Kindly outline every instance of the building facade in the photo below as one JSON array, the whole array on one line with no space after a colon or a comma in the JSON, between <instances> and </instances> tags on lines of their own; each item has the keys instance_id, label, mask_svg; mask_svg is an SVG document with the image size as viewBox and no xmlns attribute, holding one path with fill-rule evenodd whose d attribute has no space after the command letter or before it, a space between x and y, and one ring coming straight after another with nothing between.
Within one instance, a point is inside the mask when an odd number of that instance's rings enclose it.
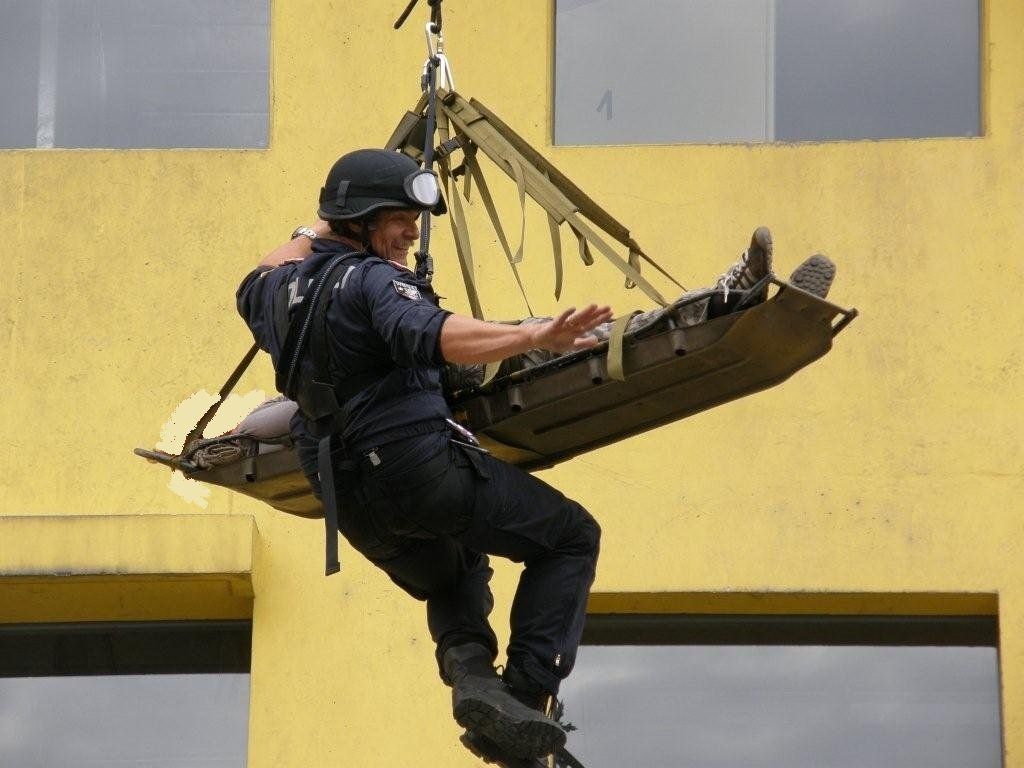
<instances>
[{"instance_id":1,"label":"building facade","mask_svg":"<svg viewBox=\"0 0 1024 768\"><path fill-rule=\"evenodd\" d=\"M602 552L576 684L566 690L571 745L594 766L617 764L628 753L638 765L853 765L1024 764L1024 583L1021 576L1024 411L1019 404L1024 315L1015 296L1022 277L1024 166L1024 7L1011 0L914 4L847 3L863 14L827 33L800 28L803 7L792 2L730 3L687 17L671 4L638 4L627 17L606 2L465 3L444 4L445 42L459 93L480 99L628 227L647 252L689 287L711 283L741 253L756 225L773 229L776 271L784 277L811 253L826 252L839 266L830 299L861 312L826 357L775 388L591 453L544 472L542 477L591 509L603 527ZM338 766L471 765L435 669L423 608L342 543L342 573L323 578L322 527L220 489L200 493L132 455L132 448L183 438L201 390L214 392L252 342L233 307L233 290L258 259L312 217L324 174L339 153L384 142L419 95L424 7L398 32L391 28L401 4L287 1L231 21L235 3L197 21L125 3L113 21L50 2L6 25L6 52L27 38L39 60L26 86L4 85L10 111L0 158L0 226L7 279L0 281L0 348L8 371L0 411L8 434L0 457L0 637L20 654L17 637L71 636L88 623L117 639L130 622L244 633L252 654L219 636L176 665L166 634L150 660L108 670L86 642L78 660L11 663L0 683L55 675L249 671L227 697L235 752L182 736L158 748L127 718L135 752L70 744L102 765L143 757L161 765ZM585 268L567 238L564 296L556 303L546 218L528 207L522 273L536 314L591 300L609 301L619 314L651 305L603 260ZM527 313L475 192L467 212L474 227L477 287L489 318L520 317ZM0 718L0 752L30 765L64 765L41 751L54 732L25 735L25 705L11 693ZM447 223L434 220L437 290L457 312L468 308ZM496 563L494 624L503 638L519 565ZM871 67L847 78L850 88L813 99L856 63L819 36L849 37ZM271 366L261 358L236 387L249 406L274 390ZM515 184L493 184L509 232L519 232ZM153 79L131 79L132 63L156 60L166 47L174 54ZM909 13L928 44L922 61L900 35ZM102 34L129 16L136 32L119 48ZM217 694L187 691L178 708L213 707ZM216 78L223 89L188 104L183 97ZM899 656L828 654L867 648L899 649ZM171 87L158 78L177 68L192 76ZM772 677L782 681L773 696L753 695ZM931 702L969 702L971 707L927 709ZM923 78L894 84L903 68Z\"/></svg>"}]
</instances>

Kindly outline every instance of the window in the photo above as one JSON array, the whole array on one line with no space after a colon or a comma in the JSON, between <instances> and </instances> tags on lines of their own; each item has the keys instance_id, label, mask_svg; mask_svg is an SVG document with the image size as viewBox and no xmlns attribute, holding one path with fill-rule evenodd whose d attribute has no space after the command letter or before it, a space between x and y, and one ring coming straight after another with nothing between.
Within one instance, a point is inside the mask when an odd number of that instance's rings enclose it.
<instances>
[{"instance_id":1,"label":"window","mask_svg":"<svg viewBox=\"0 0 1024 768\"><path fill-rule=\"evenodd\" d=\"M569 733L569 749L589 768L631 765L660 768L690 765L706 768L786 768L896 766L903 768L996 768L1001 765L1001 736L995 618L989 617L741 616L660 615L590 615L574 673L561 688L566 718L580 729Z\"/></svg>"},{"instance_id":2,"label":"window","mask_svg":"<svg viewBox=\"0 0 1024 768\"><path fill-rule=\"evenodd\" d=\"M976 0L673 0L556 0L554 143L558 144L680 143L756 142L980 135L980 1Z\"/></svg>"},{"instance_id":3,"label":"window","mask_svg":"<svg viewBox=\"0 0 1024 768\"><path fill-rule=\"evenodd\" d=\"M0 148L51 147L98 148L267 147L269 94L269 0L105 0L93 3L80 0L0 0L0 137Z\"/></svg>"},{"instance_id":4,"label":"window","mask_svg":"<svg viewBox=\"0 0 1024 768\"><path fill-rule=\"evenodd\" d=\"M148 768L170 768L187 764L209 768L244 768L246 761L251 621L174 622L7 625L0 627L0 763L25 768L66 768L144 765Z\"/></svg>"}]
</instances>

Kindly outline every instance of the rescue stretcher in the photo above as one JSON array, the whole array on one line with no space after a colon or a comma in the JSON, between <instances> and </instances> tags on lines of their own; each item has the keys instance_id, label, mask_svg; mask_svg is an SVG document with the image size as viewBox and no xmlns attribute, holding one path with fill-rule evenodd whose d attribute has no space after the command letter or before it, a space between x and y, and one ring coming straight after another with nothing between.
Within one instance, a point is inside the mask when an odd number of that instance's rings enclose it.
<instances>
[{"instance_id":1,"label":"rescue stretcher","mask_svg":"<svg viewBox=\"0 0 1024 768\"><path fill-rule=\"evenodd\" d=\"M579 455L778 384L831 350L833 338L858 314L770 276L774 291L765 302L695 324L688 324L688 306L704 299L713 291L691 296L660 311L655 321L634 333L627 333L589 349L500 375L485 386L451 393L449 400L456 420L472 432L496 456L529 471L548 468ZM180 456L136 448L136 454L182 471L189 478L234 490L258 499L283 512L310 518L323 518L323 511L302 471L286 428L295 405L281 400L256 428L245 422L224 437L196 441ZM234 459L220 465L202 457L201 450L231 445Z\"/></svg>"},{"instance_id":2,"label":"rescue stretcher","mask_svg":"<svg viewBox=\"0 0 1024 768\"><path fill-rule=\"evenodd\" d=\"M640 246L629 231L480 101L461 97L446 79L445 87L428 90L400 121L385 147L423 161L437 134L436 159L449 210L455 248L473 317L485 316L476 290L474 259L463 205L475 188L529 311L518 267L523 257L526 198L541 206L548 218L555 278L554 295L559 299L564 279L560 229L566 226L577 241L579 258L589 268L598 252L626 277L626 286L639 288L659 309L654 320L630 331L626 316L615 323L609 339L593 348L532 365L488 365L480 385L448 392L455 420L473 432L491 453L528 471L547 468L594 449L774 386L829 352L834 338L857 314L770 275L748 293L760 300L767 282L772 287L767 300L707 320L694 310L696 302L707 302L717 289L685 293L672 304L639 272L644 261L682 289ZM286 426L296 404L282 401L267 403L226 436L203 440L202 432L218 405L210 409L187 437L181 455L137 448L135 454L182 471L189 478L245 493L287 513L312 518L323 518L323 509L302 472ZM484 157L517 186L521 210L518 248L507 238L479 161ZM219 392L222 402L258 351L254 345ZM605 237L627 249L624 259Z\"/></svg>"}]
</instances>

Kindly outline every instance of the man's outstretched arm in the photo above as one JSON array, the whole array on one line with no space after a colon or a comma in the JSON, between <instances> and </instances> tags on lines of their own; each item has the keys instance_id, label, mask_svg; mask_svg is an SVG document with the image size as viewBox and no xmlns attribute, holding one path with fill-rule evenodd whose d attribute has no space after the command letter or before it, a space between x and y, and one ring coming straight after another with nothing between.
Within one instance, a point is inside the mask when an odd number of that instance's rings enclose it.
<instances>
[{"instance_id":1,"label":"man's outstretched arm","mask_svg":"<svg viewBox=\"0 0 1024 768\"><path fill-rule=\"evenodd\" d=\"M588 334L593 328L612 319L612 309L607 306L591 305L580 310L568 309L556 318L543 322L520 325L494 324L459 315L449 315L443 324L440 337L441 355L449 362L463 364L495 362L534 349L544 349L561 354L588 348L600 343L598 339Z\"/></svg>"}]
</instances>

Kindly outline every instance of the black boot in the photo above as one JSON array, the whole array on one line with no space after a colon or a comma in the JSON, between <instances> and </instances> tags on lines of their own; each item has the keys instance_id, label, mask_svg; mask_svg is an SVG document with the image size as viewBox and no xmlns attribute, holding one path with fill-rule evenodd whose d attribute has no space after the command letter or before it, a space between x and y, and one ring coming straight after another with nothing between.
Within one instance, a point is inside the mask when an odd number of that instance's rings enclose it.
<instances>
[{"instance_id":1,"label":"black boot","mask_svg":"<svg viewBox=\"0 0 1024 768\"><path fill-rule=\"evenodd\" d=\"M503 679L514 697L525 705L549 716L553 701L553 696L540 685L531 679L512 662L508 662L503 672Z\"/></svg>"},{"instance_id":2,"label":"black boot","mask_svg":"<svg viewBox=\"0 0 1024 768\"><path fill-rule=\"evenodd\" d=\"M467 730L460 738L461 743L471 752L485 762L503 768L549 768L549 762L547 757L539 757L521 758L508 754L501 749L490 739L475 731Z\"/></svg>"},{"instance_id":3,"label":"black boot","mask_svg":"<svg viewBox=\"0 0 1024 768\"><path fill-rule=\"evenodd\" d=\"M526 705L514 696L492 667L493 659L489 650L480 644L467 644L451 648L443 655L442 664L446 680L453 688L453 712L455 719L461 726L491 741L503 752L519 758L531 758L549 754L564 745L566 736L559 724L536 709Z\"/></svg>"}]
</instances>

